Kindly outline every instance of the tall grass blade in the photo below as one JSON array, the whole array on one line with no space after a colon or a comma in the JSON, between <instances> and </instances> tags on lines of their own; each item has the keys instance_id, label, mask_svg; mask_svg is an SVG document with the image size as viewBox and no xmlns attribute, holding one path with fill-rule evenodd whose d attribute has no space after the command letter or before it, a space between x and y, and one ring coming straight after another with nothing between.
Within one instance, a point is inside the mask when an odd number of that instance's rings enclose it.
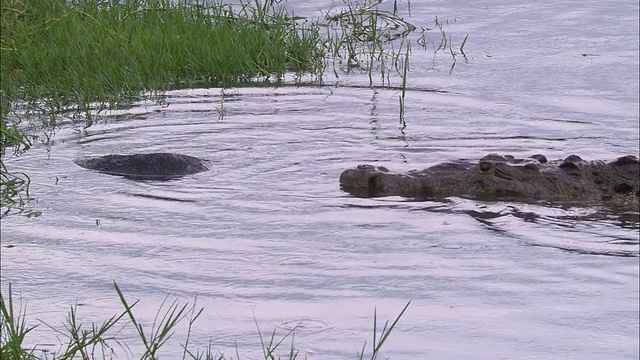
<instances>
[{"instance_id":1,"label":"tall grass blade","mask_svg":"<svg viewBox=\"0 0 640 360\"><path fill-rule=\"evenodd\" d=\"M375 360L379 355L381 349L387 340L391 333L395 328L400 319L404 314L411 302L410 299L399 314L391 324L390 326L387 320L384 325L379 338L378 339L377 326L377 311L374 307L373 332L373 338L372 347L371 360ZM362 350L358 355L358 359L364 359L364 353L366 345L366 340L362 349Z\"/></svg>"},{"instance_id":2,"label":"tall grass blade","mask_svg":"<svg viewBox=\"0 0 640 360\"><path fill-rule=\"evenodd\" d=\"M32 352L23 349L22 344L27 334L36 328L36 326L26 327L26 306L21 310L15 311L11 283L8 286L7 300L5 300L4 295L0 293L0 342L2 345L0 348L0 357L3 359L36 359Z\"/></svg>"}]
</instances>

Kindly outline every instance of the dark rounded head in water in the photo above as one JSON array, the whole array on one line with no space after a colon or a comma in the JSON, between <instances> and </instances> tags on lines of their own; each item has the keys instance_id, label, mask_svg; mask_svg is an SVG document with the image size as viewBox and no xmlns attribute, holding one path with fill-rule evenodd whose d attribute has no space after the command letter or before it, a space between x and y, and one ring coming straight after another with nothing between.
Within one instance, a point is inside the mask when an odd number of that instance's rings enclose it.
<instances>
[{"instance_id":1,"label":"dark rounded head in water","mask_svg":"<svg viewBox=\"0 0 640 360\"><path fill-rule=\"evenodd\" d=\"M111 175L117 175L136 180L168 180L178 178L186 175L199 173L209 170L207 161L195 157L184 155L168 153L149 153L147 154L117 155L110 155L77 159L73 161L81 167L97 171Z\"/></svg>"}]
</instances>

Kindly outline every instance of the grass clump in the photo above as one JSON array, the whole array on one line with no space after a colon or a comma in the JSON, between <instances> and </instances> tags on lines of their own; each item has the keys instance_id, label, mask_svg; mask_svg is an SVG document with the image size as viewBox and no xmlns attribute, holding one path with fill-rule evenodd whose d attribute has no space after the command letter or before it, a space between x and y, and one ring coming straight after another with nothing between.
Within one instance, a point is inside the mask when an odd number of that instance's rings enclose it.
<instances>
[{"instance_id":1,"label":"grass clump","mask_svg":"<svg viewBox=\"0 0 640 360\"><path fill-rule=\"evenodd\" d=\"M119 0L95 1L73 0L0 0L0 164L0 197L3 207L14 204L28 187L27 175L8 173L4 163L5 151L12 146L17 154L29 148L34 139L26 134L21 121L26 118L31 123L40 119L40 127L55 127L61 113L90 127L96 114L106 109L123 108L142 98L157 99L165 91L178 88L219 87L282 83L285 75L292 73L300 80L305 73L317 76L314 81L321 83L328 62L332 60L337 78L336 65L368 71L370 86L373 82L374 70L379 72L383 84L390 85L390 75L393 70L403 78L402 89L406 87L408 60L411 47L407 36L417 28L400 17L396 0L391 11L378 10L382 0L365 0L360 4L347 6L337 11L330 10L322 19L313 20L291 15L275 0L241 0L235 3L224 3L220 0ZM443 38L435 51L449 51L454 61L455 55L440 23L436 22ZM422 27L422 35L417 41L426 47L425 34L426 29ZM404 104L401 100L401 122Z\"/></svg>"},{"instance_id":2,"label":"grass clump","mask_svg":"<svg viewBox=\"0 0 640 360\"><path fill-rule=\"evenodd\" d=\"M105 1L70 1L64 0L38 1L2 0L2 61L0 66L3 96L10 102L24 101L30 104L42 103L47 110L60 110L72 104L85 108L92 102L115 105L130 97L138 97L140 93L188 87L219 86L232 86L248 82L257 78L279 77L286 71L319 71L323 56L312 33L283 13L269 13L267 7L245 3L234 5L202 1L141 0Z\"/></svg>"},{"instance_id":3,"label":"grass clump","mask_svg":"<svg viewBox=\"0 0 640 360\"><path fill-rule=\"evenodd\" d=\"M31 147L31 140L23 131L20 123L23 118L42 119L42 126L55 126L56 115L68 111L83 113L87 126L92 125L92 115L104 109L125 106L132 100L177 88L218 86L223 87L267 81L278 82L286 72L322 72L324 50L314 25L307 26L280 10L258 3L224 4L220 1L124 0L120 1L14 0L0 0L1 11L0 36L0 163L0 196L3 207L16 203L16 196L28 187L28 179L22 174L10 174L3 163L6 150L12 147L19 153Z\"/></svg>"},{"instance_id":4,"label":"grass clump","mask_svg":"<svg viewBox=\"0 0 640 360\"><path fill-rule=\"evenodd\" d=\"M20 309L16 310L13 303L11 284L8 285L8 298L6 303L3 294L0 294L0 357L3 359L34 359L33 351L29 351L23 348L24 337L36 327L26 327L26 309Z\"/></svg>"},{"instance_id":5,"label":"grass clump","mask_svg":"<svg viewBox=\"0 0 640 360\"><path fill-rule=\"evenodd\" d=\"M131 347L118 339L117 335L127 326L133 326L145 350L140 359L148 360L157 359L159 350L175 333L175 327L184 320L188 319L188 327L186 339L181 345L183 352L182 359L207 360L240 359L239 350L235 348L235 357L228 357L212 349L212 342L205 350L193 350L189 348L190 336L193 324L204 311L186 303L181 305L176 301L165 307L165 301L160 307L153 322L151 329L146 329L135 317L132 310L138 301L131 304L126 300L118 285L114 281L114 287L124 311L111 317L100 325L93 323L88 328L77 321L77 306L71 306L63 330L58 330L50 325L44 324L67 340L67 344L61 344L59 350L52 354L36 347L29 349L24 345L25 337L38 326L26 326L26 308L16 309L13 299L11 284L9 284L6 300L4 294L0 294L0 358L10 360L33 360L40 359L35 352L42 351L46 359L58 360L79 358L84 359L104 359L116 356L114 344L124 350ZM295 327L278 339L275 329L267 340L263 335L256 320L256 324L264 360L287 359L298 359L299 353L294 344ZM377 359L384 344L409 306L410 300L391 324L386 322L378 335L377 315L374 311L373 328L373 338L370 356L371 360ZM362 350L357 353L357 360L365 359L366 340ZM286 349L280 350L287 339L290 339L290 344Z\"/></svg>"}]
</instances>

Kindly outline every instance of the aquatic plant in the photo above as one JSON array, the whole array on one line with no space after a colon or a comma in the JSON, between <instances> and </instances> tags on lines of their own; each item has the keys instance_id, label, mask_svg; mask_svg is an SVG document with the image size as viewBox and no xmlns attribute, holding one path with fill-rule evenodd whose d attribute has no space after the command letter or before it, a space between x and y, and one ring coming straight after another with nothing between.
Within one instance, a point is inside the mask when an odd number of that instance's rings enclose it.
<instances>
[{"instance_id":1,"label":"aquatic plant","mask_svg":"<svg viewBox=\"0 0 640 360\"><path fill-rule=\"evenodd\" d=\"M58 329L48 324L44 324L67 341L65 345L61 343L58 351L44 357L48 359L58 360L79 358L86 359L112 358L115 353L114 344L123 350L131 348L117 337L124 327L133 326L144 349L140 359L157 359L160 348L175 334L175 327L186 318L188 322L186 340L181 344L183 351L182 359L212 359L223 360L228 358L224 355L213 350L211 341L205 350L193 350L189 348L190 337L193 325L204 310L188 303L181 304L175 301L166 306L166 299L161 305L150 329L143 326L136 318L132 310L139 302L129 303L115 281L113 285L124 310L100 324L92 323L89 327L77 322L77 306L71 306L65 322L64 329ZM44 349L28 348L24 345L26 336L39 325L26 326L26 307L17 307L14 301L11 284L9 282L7 294L0 294L0 358L10 360L27 360L40 359L35 353ZM275 328L268 339L264 338L256 320L259 339L265 360L286 359L292 360L297 358L299 353L294 344L295 327L279 338ZM391 324L387 320L378 334L377 314L374 310L373 325L373 338L370 359L375 360L379 355L382 347L409 306L410 300ZM362 350L356 354L359 360L365 359L366 340ZM287 349L281 351L282 345L290 338L290 344ZM239 350L236 345L235 359L240 359Z\"/></svg>"}]
</instances>

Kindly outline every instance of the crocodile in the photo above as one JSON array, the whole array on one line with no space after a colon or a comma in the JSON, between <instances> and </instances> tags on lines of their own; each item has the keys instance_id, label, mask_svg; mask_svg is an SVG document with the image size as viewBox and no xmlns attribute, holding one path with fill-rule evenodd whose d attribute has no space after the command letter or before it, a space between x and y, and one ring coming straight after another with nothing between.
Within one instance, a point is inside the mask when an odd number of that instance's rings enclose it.
<instances>
[{"instance_id":1,"label":"crocodile","mask_svg":"<svg viewBox=\"0 0 640 360\"><path fill-rule=\"evenodd\" d=\"M360 197L399 196L413 198L432 198L454 196L467 197L490 200L495 199L504 199L524 201L558 203L604 204L609 203L638 209L640 194L640 162L636 156L630 155L620 157L613 161L586 161L576 155L572 155L562 160L548 161L544 155L537 154L527 158L518 158L508 155L488 154L478 161L460 160L442 163L422 170L414 170L404 173L392 173L385 166L363 165L343 171L340 177L340 185L344 191Z\"/></svg>"},{"instance_id":2,"label":"crocodile","mask_svg":"<svg viewBox=\"0 0 640 360\"><path fill-rule=\"evenodd\" d=\"M108 155L96 157L90 157L73 160L76 164L84 168L98 171L105 174L122 176L129 179L136 180L170 180L179 178L187 175L199 173L209 170L208 161L191 156L171 153L147 153L145 154L119 155Z\"/></svg>"}]
</instances>

